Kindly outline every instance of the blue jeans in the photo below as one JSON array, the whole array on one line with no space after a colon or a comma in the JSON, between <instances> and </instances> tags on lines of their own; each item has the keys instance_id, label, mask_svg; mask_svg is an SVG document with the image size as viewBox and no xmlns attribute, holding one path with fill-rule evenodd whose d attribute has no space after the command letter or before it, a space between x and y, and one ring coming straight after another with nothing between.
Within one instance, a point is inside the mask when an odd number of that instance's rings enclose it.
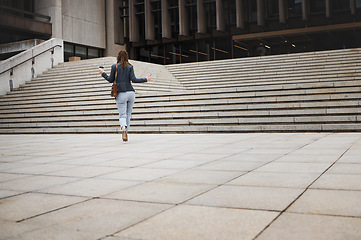
<instances>
[{"instance_id":1,"label":"blue jeans","mask_svg":"<svg viewBox=\"0 0 361 240\"><path fill-rule=\"evenodd\" d=\"M130 121L133 106L135 101L135 92L131 91L127 91L129 92L118 92L117 99L116 97L116 102L119 113L119 119L120 127L121 127L125 126L129 131Z\"/></svg>"}]
</instances>

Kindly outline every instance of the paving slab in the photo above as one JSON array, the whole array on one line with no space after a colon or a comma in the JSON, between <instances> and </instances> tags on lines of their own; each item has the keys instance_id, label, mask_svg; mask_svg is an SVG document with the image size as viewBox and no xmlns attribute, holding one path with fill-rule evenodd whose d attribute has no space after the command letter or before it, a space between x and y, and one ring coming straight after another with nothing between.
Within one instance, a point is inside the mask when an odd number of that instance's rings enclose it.
<instances>
[{"instance_id":1,"label":"paving slab","mask_svg":"<svg viewBox=\"0 0 361 240\"><path fill-rule=\"evenodd\" d=\"M68 227L53 225L55 226L51 226L44 228L40 228L39 226L33 225L35 226L29 226L33 228L33 229L22 232L24 233L13 235L7 236L7 237L3 239L16 240L50 240L48 239L57 240L62 240L66 239L77 240L82 240L95 239L95 234L90 232L72 231L72 229L66 228ZM19 225L21 224L16 224Z\"/></svg>"},{"instance_id":2,"label":"paving slab","mask_svg":"<svg viewBox=\"0 0 361 240\"><path fill-rule=\"evenodd\" d=\"M359 206L361 174L361 133L248 133L241 134L129 134L129 141L125 144L119 134L0 135L0 239L21 240L44 239L107 240L233 239L360 239L361 211Z\"/></svg>"},{"instance_id":3,"label":"paving slab","mask_svg":"<svg viewBox=\"0 0 361 240\"><path fill-rule=\"evenodd\" d=\"M361 153L359 154L350 154L346 153L346 154L342 156L338 162L341 163L356 163L361 164Z\"/></svg>"},{"instance_id":4,"label":"paving slab","mask_svg":"<svg viewBox=\"0 0 361 240\"><path fill-rule=\"evenodd\" d=\"M75 168L72 166L61 164L35 164L37 165L32 165L28 166L15 168L7 170L8 173L27 174L33 175L46 174L59 171L66 169Z\"/></svg>"},{"instance_id":5,"label":"paving slab","mask_svg":"<svg viewBox=\"0 0 361 240\"><path fill-rule=\"evenodd\" d=\"M60 226L70 232L75 232L92 233L92 239L97 239L115 233L144 220L171 207L170 205L164 204L160 204L142 203L136 202L100 199L94 199L71 206L51 213L27 220L29 224L47 227Z\"/></svg>"},{"instance_id":6,"label":"paving slab","mask_svg":"<svg viewBox=\"0 0 361 240\"><path fill-rule=\"evenodd\" d=\"M360 202L361 196L361 191L330 190L309 189L287 210L288 212L325 215L357 217L361 217L361 206Z\"/></svg>"},{"instance_id":7,"label":"paving slab","mask_svg":"<svg viewBox=\"0 0 361 240\"><path fill-rule=\"evenodd\" d=\"M284 155L280 154L253 154L239 153L241 154L237 154L221 159L223 161L233 161L252 162L262 162L266 163L271 162L279 158Z\"/></svg>"},{"instance_id":8,"label":"paving slab","mask_svg":"<svg viewBox=\"0 0 361 240\"><path fill-rule=\"evenodd\" d=\"M185 161L177 160L161 160L163 161L159 161L145 165L142 166L142 168L146 168L165 169L169 169L180 170L189 169L206 164L208 162L212 160L183 160Z\"/></svg>"},{"instance_id":9,"label":"paving slab","mask_svg":"<svg viewBox=\"0 0 361 240\"><path fill-rule=\"evenodd\" d=\"M175 207L164 212L141 223L118 233L114 236L119 236L125 239L171 239L175 240L192 239L206 240L227 239L233 240L244 239L253 239L258 233L262 229L272 221L278 214L274 212L260 211L254 211L235 209L220 208L196 206L190 206L185 205Z\"/></svg>"},{"instance_id":10,"label":"paving slab","mask_svg":"<svg viewBox=\"0 0 361 240\"><path fill-rule=\"evenodd\" d=\"M284 213L275 221L256 239L259 240L290 240L288 239L297 240L313 239L324 240L340 240L344 239L351 240L357 240L361 238L361 219L359 218L340 217L316 215L300 214Z\"/></svg>"},{"instance_id":11,"label":"paving slab","mask_svg":"<svg viewBox=\"0 0 361 240\"><path fill-rule=\"evenodd\" d=\"M329 173L344 174L361 174L361 163L357 164L358 163L351 164L353 163L348 164L344 164L340 161L331 167L327 172L329 175ZM361 158L361 154L359 157Z\"/></svg>"},{"instance_id":12,"label":"paving slab","mask_svg":"<svg viewBox=\"0 0 361 240\"><path fill-rule=\"evenodd\" d=\"M32 175L22 174L6 173L1 173L0 171L0 182L4 182L6 181L13 180L26 177L30 177Z\"/></svg>"},{"instance_id":13,"label":"paving slab","mask_svg":"<svg viewBox=\"0 0 361 240\"><path fill-rule=\"evenodd\" d=\"M265 164L262 162L247 162L221 161L216 161L214 162L213 162L197 167L197 169L210 170L215 170L234 171L251 171Z\"/></svg>"},{"instance_id":14,"label":"paving slab","mask_svg":"<svg viewBox=\"0 0 361 240\"><path fill-rule=\"evenodd\" d=\"M106 174L114 172L116 172L122 169L122 168L111 167L97 166L79 166L71 168L70 168L63 170L58 171L54 171L50 173L45 173L45 175L59 176L68 177L89 178Z\"/></svg>"},{"instance_id":15,"label":"paving slab","mask_svg":"<svg viewBox=\"0 0 361 240\"><path fill-rule=\"evenodd\" d=\"M37 193L26 193L15 196L6 198L1 201L0 214L0 220L14 221L16 222L39 215L58 209L75 204L82 201L86 200L86 198L69 196L53 195Z\"/></svg>"},{"instance_id":16,"label":"paving slab","mask_svg":"<svg viewBox=\"0 0 361 240\"><path fill-rule=\"evenodd\" d=\"M192 169L178 172L169 176L163 177L156 181L160 182L181 183L209 184L220 185L225 183L246 173L241 171L234 171L208 170Z\"/></svg>"},{"instance_id":17,"label":"paving slab","mask_svg":"<svg viewBox=\"0 0 361 240\"><path fill-rule=\"evenodd\" d=\"M79 178L64 177L46 176L36 175L38 176L31 176L13 180L0 183L0 189L14 190L19 191L35 191L54 186L58 186L71 182L79 180Z\"/></svg>"},{"instance_id":18,"label":"paving slab","mask_svg":"<svg viewBox=\"0 0 361 240\"><path fill-rule=\"evenodd\" d=\"M266 165L256 169L255 171L264 172L278 172L299 173L318 173L320 174L324 172L330 165L331 164L323 163L291 163L285 162L287 163L279 162L273 162Z\"/></svg>"},{"instance_id":19,"label":"paving slab","mask_svg":"<svg viewBox=\"0 0 361 240\"><path fill-rule=\"evenodd\" d=\"M310 188L321 189L325 189L354 190L361 191L361 175L344 174L340 174L326 173L317 180Z\"/></svg>"},{"instance_id":20,"label":"paving slab","mask_svg":"<svg viewBox=\"0 0 361 240\"><path fill-rule=\"evenodd\" d=\"M295 200L299 197L303 190L304 189L292 188L260 187L237 186L233 186L222 186L203 194L187 202L187 204L206 206L225 207L232 208L251 209L262 210L283 211Z\"/></svg>"},{"instance_id":21,"label":"paving slab","mask_svg":"<svg viewBox=\"0 0 361 240\"><path fill-rule=\"evenodd\" d=\"M133 201L152 202L158 203L179 204L186 201L207 191L215 187L215 185L203 184L170 183L166 182L149 182L144 184L133 187L117 192L105 195L104 198L118 199L125 200Z\"/></svg>"},{"instance_id":22,"label":"paving slab","mask_svg":"<svg viewBox=\"0 0 361 240\"><path fill-rule=\"evenodd\" d=\"M304 188L308 187L311 183L319 177L319 174L315 173L296 173L274 172L257 172L253 171L243 175L227 183L227 185L255 186L275 187Z\"/></svg>"},{"instance_id":23,"label":"paving slab","mask_svg":"<svg viewBox=\"0 0 361 240\"><path fill-rule=\"evenodd\" d=\"M123 170L108 174L107 174L100 176L100 178L105 179L127 180L142 181L150 181L158 179L179 172L179 170L173 169L163 169L141 168L129 168ZM149 165L144 165L147 166Z\"/></svg>"},{"instance_id":24,"label":"paving slab","mask_svg":"<svg viewBox=\"0 0 361 240\"><path fill-rule=\"evenodd\" d=\"M100 196L121 190L142 183L141 181L120 180L102 179L92 178L84 179L77 181L61 185L62 186L56 186L38 190L38 192L53 194L59 194L73 196L99 197Z\"/></svg>"},{"instance_id":25,"label":"paving slab","mask_svg":"<svg viewBox=\"0 0 361 240\"><path fill-rule=\"evenodd\" d=\"M12 196L18 195L24 193L24 192L9 190L0 190L0 199L5 198Z\"/></svg>"},{"instance_id":26,"label":"paving slab","mask_svg":"<svg viewBox=\"0 0 361 240\"><path fill-rule=\"evenodd\" d=\"M14 239L12 240L19 239L27 239L25 236L26 233L32 231L39 229L42 229L42 227L26 223L23 222L19 223L13 221L9 221L1 220L0 218L0 239Z\"/></svg>"},{"instance_id":27,"label":"paving slab","mask_svg":"<svg viewBox=\"0 0 361 240\"><path fill-rule=\"evenodd\" d=\"M317 154L307 155L301 153L293 152L293 153L283 156L276 160L276 162L281 162L300 163L333 163L339 159L340 157L340 155L339 154L333 155L326 155L320 154L322 155Z\"/></svg>"}]
</instances>

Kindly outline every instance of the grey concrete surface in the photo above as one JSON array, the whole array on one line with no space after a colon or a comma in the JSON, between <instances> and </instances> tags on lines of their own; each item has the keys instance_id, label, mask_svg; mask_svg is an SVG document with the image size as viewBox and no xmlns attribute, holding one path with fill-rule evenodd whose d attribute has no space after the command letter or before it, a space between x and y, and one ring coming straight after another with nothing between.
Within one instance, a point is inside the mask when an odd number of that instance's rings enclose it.
<instances>
[{"instance_id":1,"label":"grey concrete surface","mask_svg":"<svg viewBox=\"0 0 361 240\"><path fill-rule=\"evenodd\" d=\"M128 143L122 142L121 135L113 134L29 135L0 135L0 239L18 239L131 240L167 240L252 239L256 240L281 239L361 239L361 208L359 203L361 196L361 133L254 133L250 134L130 134Z\"/></svg>"}]
</instances>

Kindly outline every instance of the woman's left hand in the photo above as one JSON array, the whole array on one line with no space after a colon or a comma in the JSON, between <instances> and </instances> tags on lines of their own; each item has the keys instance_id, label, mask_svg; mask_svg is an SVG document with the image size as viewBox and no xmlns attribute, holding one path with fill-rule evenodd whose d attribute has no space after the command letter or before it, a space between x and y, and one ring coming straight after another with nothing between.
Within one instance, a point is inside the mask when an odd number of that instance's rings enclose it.
<instances>
[{"instance_id":1,"label":"woman's left hand","mask_svg":"<svg viewBox=\"0 0 361 240\"><path fill-rule=\"evenodd\" d=\"M103 69L100 69L98 70L101 75L105 72L104 71Z\"/></svg>"}]
</instances>

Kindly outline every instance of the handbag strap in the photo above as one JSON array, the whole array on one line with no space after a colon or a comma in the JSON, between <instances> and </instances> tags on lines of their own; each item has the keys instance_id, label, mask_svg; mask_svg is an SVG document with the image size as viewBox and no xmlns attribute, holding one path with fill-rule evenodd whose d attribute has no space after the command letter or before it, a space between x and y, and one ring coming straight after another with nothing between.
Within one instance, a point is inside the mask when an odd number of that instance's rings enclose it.
<instances>
[{"instance_id":1,"label":"handbag strap","mask_svg":"<svg viewBox=\"0 0 361 240\"><path fill-rule=\"evenodd\" d=\"M116 65L115 80L114 81L116 85L117 70L118 64L118 63Z\"/></svg>"}]
</instances>

